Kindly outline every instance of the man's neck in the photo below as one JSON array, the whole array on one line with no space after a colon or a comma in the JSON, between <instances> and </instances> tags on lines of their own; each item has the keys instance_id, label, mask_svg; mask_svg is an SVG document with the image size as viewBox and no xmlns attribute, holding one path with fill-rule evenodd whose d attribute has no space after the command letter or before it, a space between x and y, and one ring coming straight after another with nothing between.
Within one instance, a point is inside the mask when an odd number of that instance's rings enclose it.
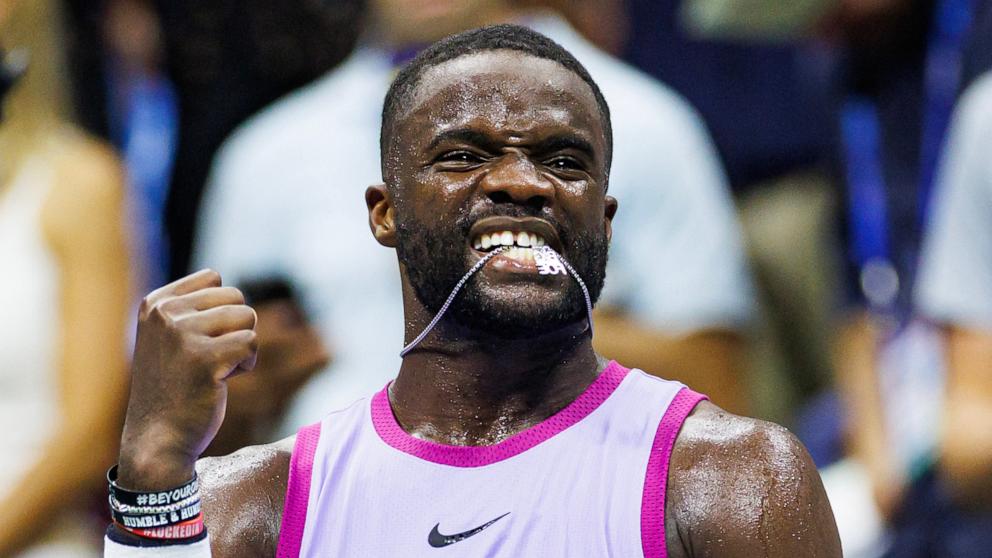
<instances>
[{"instance_id":1,"label":"man's neck","mask_svg":"<svg viewBox=\"0 0 992 558\"><path fill-rule=\"evenodd\" d=\"M396 381L390 387L390 401L398 422L409 434L449 445L491 445L543 421L575 400L595 379L607 363L593 352L589 333L585 324L574 324L562 330L528 339L507 340L471 335L452 338L448 327L405 357Z\"/></svg>"}]
</instances>

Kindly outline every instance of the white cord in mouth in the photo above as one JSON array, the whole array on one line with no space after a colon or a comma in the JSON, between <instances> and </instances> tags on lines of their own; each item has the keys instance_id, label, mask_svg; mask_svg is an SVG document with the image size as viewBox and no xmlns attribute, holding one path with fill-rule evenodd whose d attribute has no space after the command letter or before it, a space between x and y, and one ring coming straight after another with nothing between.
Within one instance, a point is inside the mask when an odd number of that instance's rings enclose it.
<instances>
[{"instance_id":1,"label":"white cord in mouth","mask_svg":"<svg viewBox=\"0 0 992 558\"><path fill-rule=\"evenodd\" d=\"M540 274L547 275L564 274L566 270L577 282L584 295L587 309L587 316L590 334L593 332L592 304L588 289L581 277L563 257L548 246L535 247L535 260ZM420 334L400 351L400 358L404 357L415 347L425 339L429 332L433 330L450 306L468 279L478 271L495 256L506 250L507 246L499 246L486 254L467 271L455 286L436 315Z\"/></svg>"}]
</instances>

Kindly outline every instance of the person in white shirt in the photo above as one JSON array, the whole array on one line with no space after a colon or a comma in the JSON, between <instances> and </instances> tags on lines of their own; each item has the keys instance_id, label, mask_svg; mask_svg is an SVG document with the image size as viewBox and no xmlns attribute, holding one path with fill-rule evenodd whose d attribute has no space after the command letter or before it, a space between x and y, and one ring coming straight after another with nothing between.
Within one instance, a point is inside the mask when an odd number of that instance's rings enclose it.
<instances>
[{"instance_id":1,"label":"person in white shirt","mask_svg":"<svg viewBox=\"0 0 992 558\"><path fill-rule=\"evenodd\" d=\"M615 152L609 192L623 202L624 217L617 228L597 325L597 349L643 369L658 370L693 383L730 411L744 412L746 395L739 369L741 346L740 330L751 314L751 290L733 208L719 161L701 120L681 98L663 86L594 48L559 17L546 12L518 12L504 0L471 0L432 11L405 0L375 0L375 32L342 65L318 81L284 98L243 125L221 148L205 192L194 249L194 266L209 266L234 283L256 276L282 274L300 285L302 298L335 351L335 363L306 389L287 418L285 430L319 418L321 410L344 404L380 388L399 364L399 356L381 348L383 336L401 341L403 326L394 261L374 248L361 210L365 186L381 181L378 150L381 102L406 46L424 44L463 29L504 21L519 21L550 37L574 53L601 85L614 113Z\"/></svg>"},{"instance_id":2,"label":"person in white shirt","mask_svg":"<svg viewBox=\"0 0 992 558\"><path fill-rule=\"evenodd\" d=\"M992 431L986 426L992 423L992 160L989 156L992 143L992 72L972 84L961 97L951 128L923 248L915 297L917 311L942 326L945 335L948 370L945 389L941 432L939 438L939 467L949 488L958 501L968 508L992 509Z\"/></svg>"}]
</instances>

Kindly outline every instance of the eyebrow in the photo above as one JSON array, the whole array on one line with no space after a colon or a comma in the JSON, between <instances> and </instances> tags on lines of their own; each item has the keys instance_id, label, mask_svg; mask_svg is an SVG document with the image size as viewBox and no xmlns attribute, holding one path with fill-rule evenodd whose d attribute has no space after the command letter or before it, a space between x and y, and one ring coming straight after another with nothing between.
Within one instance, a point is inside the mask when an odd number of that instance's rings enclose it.
<instances>
[{"instance_id":1,"label":"eyebrow","mask_svg":"<svg viewBox=\"0 0 992 558\"><path fill-rule=\"evenodd\" d=\"M590 157L595 157L595 150L591 142L580 136L572 134L556 134L537 142L535 146L535 151L542 153L547 153L572 149L582 152Z\"/></svg>"},{"instance_id":2,"label":"eyebrow","mask_svg":"<svg viewBox=\"0 0 992 558\"><path fill-rule=\"evenodd\" d=\"M491 152L496 152L502 147L502 143L483 133L469 128L457 128L442 132L433 139L428 146L428 151L447 141L469 143ZM595 157L595 150L591 142L577 134L555 134L535 142L533 147L536 152L543 153L572 149L582 152L591 157Z\"/></svg>"},{"instance_id":3,"label":"eyebrow","mask_svg":"<svg viewBox=\"0 0 992 558\"><path fill-rule=\"evenodd\" d=\"M457 128L442 132L435 137L429 144L427 149L430 150L445 142L462 142L476 145L488 151L493 152L497 151L501 144L485 134L469 128Z\"/></svg>"}]
</instances>

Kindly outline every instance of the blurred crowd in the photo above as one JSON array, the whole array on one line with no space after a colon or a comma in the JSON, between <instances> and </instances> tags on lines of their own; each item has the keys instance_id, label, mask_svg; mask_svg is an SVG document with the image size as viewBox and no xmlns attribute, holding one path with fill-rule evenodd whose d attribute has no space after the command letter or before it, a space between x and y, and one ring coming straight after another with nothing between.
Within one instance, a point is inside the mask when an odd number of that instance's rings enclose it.
<instances>
[{"instance_id":1,"label":"blurred crowd","mask_svg":"<svg viewBox=\"0 0 992 558\"><path fill-rule=\"evenodd\" d=\"M574 53L600 85L613 113L615 144L610 190L619 201L605 289L596 313L596 350L625 364L688 384L731 412L772 420L790 427L806 444L821 471L849 557L992 557L992 0L123 0L0 0L0 556L98 556L104 515L103 474L115 458L127 393L134 310L143 293L202 266L217 269L258 310L259 370L231 380L227 418L208 455L275 439L382 387L398 369L403 326L395 255L377 245L368 230L362 192L381 180L378 139L382 98L396 70L429 43L452 33L492 23L517 22L542 32Z\"/></svg>"}]
</instances>

